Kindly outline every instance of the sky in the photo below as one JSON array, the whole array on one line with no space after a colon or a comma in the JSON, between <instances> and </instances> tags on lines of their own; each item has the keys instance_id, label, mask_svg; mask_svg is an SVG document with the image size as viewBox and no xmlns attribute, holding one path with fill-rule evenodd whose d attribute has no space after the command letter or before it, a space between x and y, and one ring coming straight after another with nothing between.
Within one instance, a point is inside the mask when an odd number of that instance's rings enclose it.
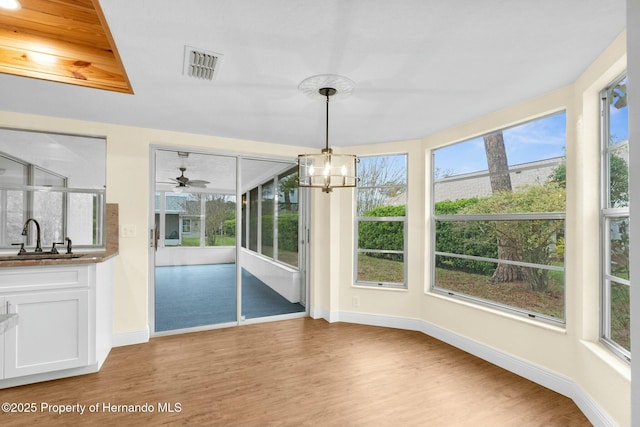
<instances>
[{"instance_id":1,"label":"sky","mask_svg":"<svg viewBox=\"0 0 640 427\"><path fill-rule=\"evenodd\" d=\"M547 159L565 156L566 124L566 112L561 112L556 114L548 116L509 128L503 130L503 135L509 166ZM436 173L440 176L448 176L488 170L483 139L482 136L471 139L439 149L434 152ZM610 121L612 141L619 142L628 138L627 107L619 110L612 108Z\"/></svg>"},{"instance_id":2,"label":"sky","mask_svg":"<svg viewBox=\"0 0 640 427\"><path fill-rule=\"evenodd\" d=\"M566 115L564 111L556 114L502 130L509 166L552 158L565 156L566 122ZM483 139L482 136L444 147L435 151L435 167L440 175L445 175L449 176L472 172L482 171L488 169Z\"/></svg>"}]
</instances>

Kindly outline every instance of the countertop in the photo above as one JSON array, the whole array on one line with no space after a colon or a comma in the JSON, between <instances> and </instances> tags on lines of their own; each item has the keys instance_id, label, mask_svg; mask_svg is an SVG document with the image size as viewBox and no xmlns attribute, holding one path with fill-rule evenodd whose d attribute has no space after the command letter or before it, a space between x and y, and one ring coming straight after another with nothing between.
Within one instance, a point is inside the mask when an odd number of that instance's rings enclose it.
<instances>
[{"instance_id":1,"label":"countertop","mask_svg":"<svg viewBox=\"0 0 640 427\"><path fill-rule=\"evenodd\" d=\"M39 259L29 256L29 259L22 258L18 255L0 257L0 268L5 267L22 267L45 266L70 265L73 264L84 264L101 263L117 255L119 251L115 250L105 250L107 251L83 252L74 253L75 257L69 258L45 258Z\"/></svg>"}]
</instances>

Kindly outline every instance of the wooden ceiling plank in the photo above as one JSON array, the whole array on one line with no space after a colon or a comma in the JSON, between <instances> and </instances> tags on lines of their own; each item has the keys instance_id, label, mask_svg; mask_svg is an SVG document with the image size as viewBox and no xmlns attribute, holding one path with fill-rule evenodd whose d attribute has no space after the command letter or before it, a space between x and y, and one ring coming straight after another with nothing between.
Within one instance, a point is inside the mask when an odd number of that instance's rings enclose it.
<instances>
[{"instance_id":1,"label":"wooden ceiling plank","mask_svg":"<svg viewBox=\"0 0 640 427\"><path fill-rule=\"evenodd\" d=\"M112 52L93 47L58 41L54 41L44 37L28 34L18 33L0 28L0 44L9 47L19 50L30 51L37 51L44 53L60 56L64 56L81 58L89 62L101 62L105 63L110 62L116 63L115 58Z\"/></svg>"},{"instance_id":2,"label":"wooden ceiling plank","mask_svg":"<svg viewBox=\"0 0 640 427\"><path fill-rule=\"evenodd\" d=\"M22 9L16 12L0 11L0 72L127 93L134 93L110 32L98 0L22 0ZM50 63L39 61L37 53L45 53L52 58Z\"/></svg>"},{"instance_id":3,"label":"wooden ceiling plank","mask_svg":"<svg viewBox=\"0 0 640 427\"><path fill-rule=\"evenodd\" d=\"M119 76L115 76L92 65L84 67L75 65L71 63L59 64L55 67L49 68L41 66L36 68L26 60L6 52L0 49L0 72L21 76L72 84L100 89L111 90L129 94L129 88L125 81Z\"/></svg>"},{"instance_id":4,"label":"wooden ceiling plank","mask_svg":"<svg viewBox=\"0 0 640 427\"><path fill-rule=\"evenodd\" d=\"M50 18L50 15L36 14L41 20L37 21L35 16L31 19L27 20L22 18L22 16L8 16L0 15L0 26L9 29L23 33L27 33L64 41L100 47L106 49L110 48L109 42L100 24L87 24L76 21L57 19Z\"/></svg>"}]
</instances>

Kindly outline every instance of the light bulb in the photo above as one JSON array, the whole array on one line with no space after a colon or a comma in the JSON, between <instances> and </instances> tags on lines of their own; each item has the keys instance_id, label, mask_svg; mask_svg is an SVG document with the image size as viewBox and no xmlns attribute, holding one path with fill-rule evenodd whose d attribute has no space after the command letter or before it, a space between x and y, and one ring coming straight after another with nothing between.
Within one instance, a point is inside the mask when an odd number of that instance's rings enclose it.
<instances>
[{"instance_id":1,"label":"light bulb","mask_svg":"<svg viewBox=\"0 0 640 427\"><path fill-rule=\"evenodd\" d=\"M329 176L331 168L331 166L330 162L326 162L325 165L323 173L324 177Z\"/></svg>"},{"instance_id":2,"label":"light bulb","mask_svg":"<svg viewBox=\"0 0 640 427\"><path fill-rule=\"evenodd\" d=\"M309 168L309 175L312 176L314 175L314 172L315 170L313 165L312 164Z\"/></svg>"},{"instance_id":3,"label":"light bulb","mask_svg":"<svg viewBox=\"0 0 640 427\"><path fill-rule=\"evenodd\" d=\"M341 172L342 176L346 176L347 170L345 165L342 165L341 170Z\"/></svg>"},{"instance_id":4,"label":"light bulb","mask_svg":"<svg viewBox=\"0 0 640 427\"><path fill-rule=\"evenodd\" d=\"M21 8L21 5L18 0L0 0L0 8L4 9L13 10L17 10Z\"/></svg>"}]
</instances>

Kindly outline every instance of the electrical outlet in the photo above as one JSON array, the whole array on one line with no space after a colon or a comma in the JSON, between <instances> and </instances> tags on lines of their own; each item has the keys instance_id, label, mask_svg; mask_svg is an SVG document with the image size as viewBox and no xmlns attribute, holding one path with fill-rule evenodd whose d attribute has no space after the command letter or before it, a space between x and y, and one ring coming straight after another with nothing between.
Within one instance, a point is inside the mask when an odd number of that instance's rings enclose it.
<instances>
[{"instance_id":1,"label":"electrical outlet","mask_svg":"<svg viewBox=\"0 0 640 427\"><path fill-rule=\"evenodd\" d=\"M120 237L125 238L131 238L136 237L137 232L136 227L135 225L121 225L120 230Z\"/></svg>"},{"instance_id":2,"label":"electrical outlet","mask_svg":"<svg viewBox=\"0 0 640 427\"><path fill-rule=\"evenodd\" d=\"M359 307L360 305L360 300L358 296L353 296L352 299L352 306L355 307Z\"/></svg>"}]
</instances>

